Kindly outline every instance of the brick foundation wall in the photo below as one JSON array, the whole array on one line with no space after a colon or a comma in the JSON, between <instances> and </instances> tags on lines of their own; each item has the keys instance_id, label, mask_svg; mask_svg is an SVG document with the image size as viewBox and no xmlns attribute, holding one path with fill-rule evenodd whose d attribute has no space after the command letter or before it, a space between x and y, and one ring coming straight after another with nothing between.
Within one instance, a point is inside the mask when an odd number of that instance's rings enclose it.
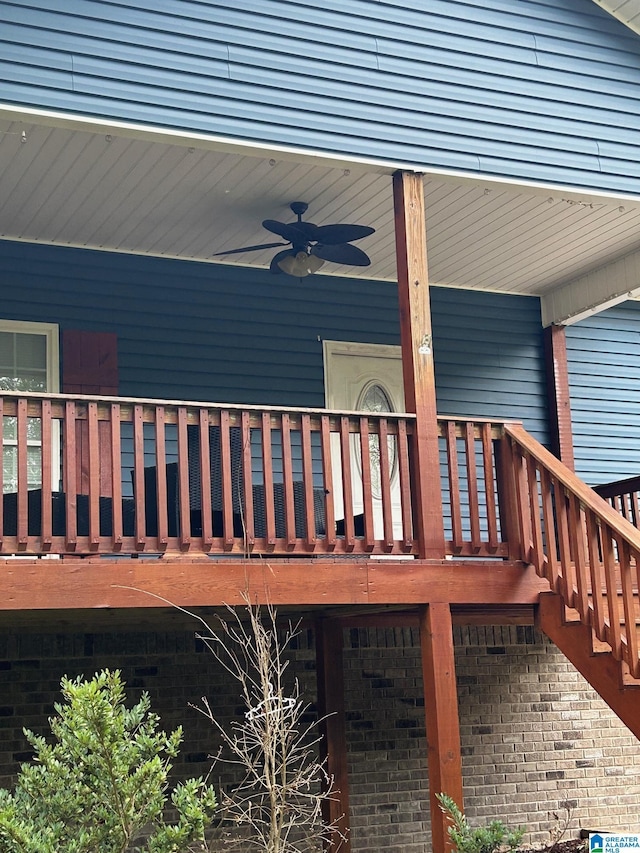
<instances>
[{"instance_id":1,"label":"brick foundation wall","mask_svg":"<svg viewBox=\"0 0 640 853\"><path fill-rule=\"evenodd\" d=\"M553 813L566 814L565 803L572 813L570 838L577 828L638 831L640 824L640 744L556 647L531 627L511 626L455 629L456 669L458 679L466 811L470 819L487 820L504 815L507 802L509 821L527 826L534 841L547 841L554 824Z\"/></svg>"},{"instance_id":2,"label":"brick foundation wall","mask_svg":"<svg viewBox=\"0 0 640 853\"><path fill-rule=\"evenodd\" d=\"M355 851L384 850L388 853L421 853L431 850L430 837L429 790L427 772L424 706L418 629L398 629L353 629L345 633L345 695L348 741L352 847Z\"/></svg>"},{"instance_id":3,"label":"brick foundation wall","mask_svg":"<svg viewBox=\"0 0 640 853\"><path fill-rule=\"evenodd\" d=\"M640 745L555 647L530 627L455 628L466 809L472 825L497 817L528 828L527 842L546 842L555 823L553 813L563 814L564 804L570 803L571 821L566 837L575 837L580 827L604 829L637 829L640 810ZM121 669L133 701L146 688L165 728L184 727L185 739L176 771L179 776L206 774L219 742L209 722L189 705L208 695L223 723L244 712L235 686L191 630L150 632L0 633L0 786L10 786L19 762L29 757L21 727L47 732L46 720L59 696L59 682L62 674L88 676L105 667ZM344 663L353 851L430 852L429 815L423 692L417 629L346 629ZM290 654L306 697L315 702L315 657L312 631L304 629ZM223 766L213 777L229 785L231 773Z\"/></svg>"}]
</instances>

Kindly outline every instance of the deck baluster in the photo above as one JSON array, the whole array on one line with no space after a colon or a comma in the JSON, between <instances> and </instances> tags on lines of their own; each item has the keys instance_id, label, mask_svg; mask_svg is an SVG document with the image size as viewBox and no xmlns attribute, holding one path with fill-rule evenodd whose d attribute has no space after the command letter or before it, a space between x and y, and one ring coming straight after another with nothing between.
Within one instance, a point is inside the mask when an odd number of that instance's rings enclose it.
<instances>
[{"instance_id":1,"label":"deck baluster","mask_svg":"<svg viewBox=\"0 0 640 853\"><path fill-rule=\"evenodd\" d=\"M0 465L0 546L4 544L5 533L4 518L5 503L4 500L4 445L3 447L3 458ZM4 399L0 397L0 420L1 432L3 443L6 432Z\"/></svg>"},{"instance_id":2,"label":"deck baluster","mask_svg":"<svg viewBox=\"0 0 640 853\"><path fill-rule=\"evenodd\" d=\"M545 549L545 558L542 563L545 575L550 584L552 591L560 592L560 566L558 560L558 544L556 534L556 515L554 511L554 499L556 495L549 471L543 467L540 473L541 502L543 518Z\"/></svg>"},{"instance_id":3,"label":"deck baluster","mask_svg":"<svg viewBox=\"0 0 640 853\"><path fill-rule=\"evenodd\" d=\"M471 536L472 549L476 554L481 550L480 517L477 472L475 452L475 423L467 422L464 426L464 440L468 495Z\"/></svg>"},{"instance_id":4,"label":"deck baluster","mask_svg":"<svg viewBox=\"0 0 640 853\"><path fill-rule=\"evenodd\" d=\"M379 460L379 473L382 503L383 523L383 533L384 549L389 553L393 548L394 539L393 522L393 509L391 497L391 468L389 458L389 438L386 417L381 417L378 422Z\"/></svg>"},{"instance_id":5,"label":"deck baluster","mask_svg":"<svg viewBox=\"0 0 640 853\"><path fill-rule=\"evenodd\" d=\"M200 492L195 498L197 504L199 498L203 548L206 552L210 551L213 541L212 489L211 474L210 424L208 410L201 408L198 413L198 420L199 460Z\"/></svg>"},{"instance_id":6,"label":"deck baluster","mask_svg":"<svg viewBox=\"0 0 640 853\"><path fill-rule=\"evenodd\" d=\"M496 509L496 497L494 483L493 452L492 424L486 423L481 425L481 434L484 480L488 536L488 543L490 551L496 551L499 545Z\"/></svg>"},{"instance_id":7,"label":"deck baluster","mask_svg":"<svg viewBox=\"0 0 640 853\"><path fill-rule=\"evenodd\" d=\"M234 471L231 450L230 415L229 410L221 410L220 415L220 485L222 497L223 545L225 550L232 550L234 543L234 494L240 494L239 483L233 483Z\"/></svg>"},{"instance_id":8,"label":"deck baluster","mask_svg":"<svg viewBox=\"0 0 640 853\"><path fill-rule=\"evenodd\" d=\"M618 554L620 566L621 587L625 629L624 636L626 647L626 659L631 675L636 678L640 677L640 661L638 657L638 633L636 629L637 616L634 598L634 588L632 574L632 558L630 544L623 540L619 544ZM632 556L637 558L637 553Z\"/></svg>"},{"instance_id":9,"label":"deck baluster","mask_svg":"<svg viewBox=\"0 0 640 853\"><path fill-rule=\"evenodd\" d=\"M291 420L289 414L283 413L281 417L282 452L284 497L284 516L286 545L289 550L294 550L296 542L296 529L295 506L293 479L294 479L291 440Z\"/></svg>"},{"instance_id":10,"label":"deck baluster","mask_svg":"<svg viewBox=\"0 0 640 853\"><path fill-rule=\"evenodd\" d=\"M574 591L572 568L572 559L570 537L566 489L555 479L554 484L554 491L556 498L556 506L561 573L560 582L560 589L566 604L573 607Z\"/></svg>"},{"instance_id":11,"label":"deck baluster","mask_svg":"<svg viewBox=\"0 0 640 853\"><path fill-rule=\"evenodd\" d=\"M180 406L178 411L178 514L180 545L181 549L185 551L191 548L191 525L190 510L189 477L188 432L188 417L186 407Z\"/></svg>"},{"instance_id":12,"label":"deck baluster","mask_svg":"<svg viewBox=\"0 0 640 853\"><path fill-rule=\"evenodd\" d=\"M352 552L355 545L355 530L353 512L353 490L352 485L351 462L350 419L343 415L340 419L340 444L343 500L344 527L345 549Z\"/></svg>"},{"instance_id":13,"label":"deck baluster","mask_svg":"<svg viewBox=\"0 0 640 853\"><path fill-rule=\"evenodd\" d=\"M309 552L316 549L316 535L313 472L311 433L311 422L310 415L305 413L301 417L301 433L304 501L304 512L306 535L306 547Z\"/></svg>"},{"instance_id":14,"label":"deck baluster","mask_svg":"<svg viewBox=\"0 0 640 853\"><path fill-rule=\"evenodd\" d=\"M449 421L446 426L446 432L445 436L448 471L449 490L453 546L454 552L462 550L463 540L462 519L460 501L460 485L457 448L456 425L454 421Z\"/></svg>"},{"instance_id":15,"label":"deck baluster","mask_svg":"<svg viewBox=\"0 0 640 853\"><path fill-rule=\"evenodd\" d=\"M573 602L581 617L585 622L588 618L589 604L588 571L585 551L586 541L586 528L583 514L579 500L576 495L572 494L569 497L569 518L571 537L571 549L573 556L573 560L575 579L575 587L576 591Z\"/></svg>"},{"instance_id":16,"label":"deck baluster","mask_svg":"<svg viewBox=\"0 0 640 853\"><path fill-rule=\"evenodd\" d=\"M407 427L407 421L403 418L398 421L398 470L402 523L402 547L405 552L410 551L413 545L413 523L411 509L411 485Z\"/></svg>"},{"instance_id":17,"label":"deck baluster","mask_svg":"<svg viewBox=\"0 0 640 853\"><path fill-rule=\"evenodd\" d=\"M533 545L531 557L538 574L542 574L544 562L544 553L542 523L541 502L538 481L538 471L534 460L530 455L526 459L526 470L527 474L531 532Z\"/></svg>"},{"instance_id":18,"label":"deck baluster","mask_svg":"<svg viewBox=\"0 0 640 853\"><path fill-rule=\"evenodd\" d=\"M134 493L136 505L135 522L135 532L136 548L143 551L146 545L146 502L144 472L144 436L143 407L140 403L133 408L133 441L134 463L133 475L134 479Z\"/></svg>"},{"instance_id":19,"label":"deck baluster","mask_svg":"<svg viewBox=\"0 0 640 853\"><path fill-rule=\"evenodd\" d=\"M119 404L114 403L109 406L110 418L110 450L112 493L112 549L115 554L122 549L123 539L123 511L122 488L121 410Z\"/></svg>"},{"instance_id":20,"label":"deck baluster","mask_svg":"<svg viewBox=\"0 0 640 853\"><path fill-rule=\"evenodd\" d=\"M52 545L52 493L53 481L52 460L53 450L52 409L50 400L42 400L41 405L40 435L41 439L41 544L43 551L50 552ZM2 513L2 508L0 503L0 516ZM2 487L0 481L0 492Z\"/></svg>"},{"instance_id":21,"label":"deck baluster","mask_svg":"<svg viewBox=\"0 0 640 853\"><path fill-rule=\"evenodd\" d=\"M274 550L276 542L276 531L274 498L271 423L271 414L266 412L262 414L262 454L263 472L265 515L266 541L267 550Z\"/></svg>"},{"instance_id":22,"label":"deck baluster","mask_svg":"<svg viewBox=\"0 0 640 853\"><path fill-rule=\"evenodd\" d=\"M321 428L321 447L322 469L324 492L325 526L326 530L325 535L326 546L329 551L334 551L337 542L335 516L335 502L333 476L331 444L331 424L328 415L322 415L320 420Z\"/></svg>"},{"instance_id":23,"label":"deck baluster","mask_svg":"<svg viewBox=\"0 0 640 853\"><path fill-rule=\"evenodd\" d=\"M606 524L603 530L603 556L605 572L605 582L607 598L608 622L608 629L607 640L618 658L622 658L621 641L621 631L619 605L617 592L616 561L614 547L613 530Z\"/></svg>"},{"instance_id":24,"label":"deck baluster","mask_svg":"<svg viewBox=\"0 0 640 853\"><path fill-rule=\"evenodd\" d=\"M372 492L371 451L372 440L376 438L369 433L369 417L361 417L359 421L360 441L360 453L361 473L363 485L363 511L364 533L364 549L369 552L373 550L375 542Z\"/></svg>"},{"instance_id":25,"label":"deck baluster","mask_svg":"<svg viewBox=\"0 0 640 853\"><path fill-rule=\"evenodd\" d=\"M100 444L97 402L88 402L86 410L88 446L88 484L89 546L92 551L98 551L100 539Z\"/></svg>"},{"instance_id":26,"label":"deck baluster","mask_svg":"<svg viewBox=\"0 0 640 853\"><path fill-rule=\"evenodd\" d=\"M163 550L167 547L169 533L168 528L168 506L165 427L165 408L159 405L155 410L155 445L156 451L155 455L156 463L155 469L156 485L157 539L159 550Z\"/></svg>"},{"instance_id":27,"label":"deck baluster","mask_svg":"<svg viewBox=\"0 0 640 853\"><path fill-rule=\"evenodd\" d=\"M72 552L77 548L77 498L76 494L77 472L77 465L78 461L76 449L76 406L74 402L68 400L65 405L64 428L64 438L63 447L64 451L63 462L65 502L66 534L66 549ZM20 509L20 479L19 477L18 490L18 497L19 515L23 515ZM23 482L26 490L26 476ZM26 518L26 511L23 516Z\"/></svg>"},{"instance_id":28,"label":"deck baluster","mask_svg":"<svg viewBox=\"0 0 640 853\"><path fill-rule=\"evenodd\" d=\"M243 547L252 550L255 543L255 527L252 470L251 439L251 420L249 412L243 411L241 415L242 471L242 481L244 486L243 499L240 505L241 522L243 527L244 535Z\"/></svg>"}]
</instances>

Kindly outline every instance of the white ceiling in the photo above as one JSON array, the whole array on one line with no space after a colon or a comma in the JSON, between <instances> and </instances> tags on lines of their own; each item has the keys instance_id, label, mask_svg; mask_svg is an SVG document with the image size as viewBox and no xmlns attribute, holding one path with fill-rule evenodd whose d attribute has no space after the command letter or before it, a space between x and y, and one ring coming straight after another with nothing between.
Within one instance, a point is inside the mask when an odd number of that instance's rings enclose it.
<instances>
[{"instance_id":1,"label":"white ceiling","mask_svg":"<svg viewBox=\"0 0 640 853\"><path fill-rule=\"evenodd\" d=\"M318 224L353 222L373 226L377 233L357 243L373 260L370 268L348 268L327 263L321 272L394 281L395 275L394 227L391 179L394 166L330 161L311 154L259 150L203 139L164 136L141 129L92 126L50 118L17 117L9 111L0 111L0 235L4 238L205 261L267 267L276 249L212 258L217 251L278 240L261 226L262 219L294 220L287 203L300 199L310 204L306 218ZM640 199L582 194L559 188L528 187L468 177L430 175L425 178L429 272L433 284L533 295L548 296L564 286L579 296L546 320L563 319L579 310L582 277L621 257L640 250ZM625 291L640 287L640 260L637 280L624 281ZM608 292L605 298L620 301L618 292Z\"/></svg>"}]
</instances>

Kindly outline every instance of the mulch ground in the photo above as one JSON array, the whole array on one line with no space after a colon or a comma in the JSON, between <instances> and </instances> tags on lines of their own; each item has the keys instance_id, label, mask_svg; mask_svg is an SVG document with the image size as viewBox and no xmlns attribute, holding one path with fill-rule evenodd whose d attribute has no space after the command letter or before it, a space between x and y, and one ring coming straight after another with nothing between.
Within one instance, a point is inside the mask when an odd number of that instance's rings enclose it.
<instances>
[{"instance_id":1,"label":"mulch ground","mask_svg":"<svg viewBox=\"0 0 640 853\"><path fill-rule=\"evenodd\" d=\"M545 846L539 848L535 847L535 853L585 853L588 847L588 842L584 839L569 839ZM522 853L527 853L523 849Z\"/></svg>"}]
</instances>

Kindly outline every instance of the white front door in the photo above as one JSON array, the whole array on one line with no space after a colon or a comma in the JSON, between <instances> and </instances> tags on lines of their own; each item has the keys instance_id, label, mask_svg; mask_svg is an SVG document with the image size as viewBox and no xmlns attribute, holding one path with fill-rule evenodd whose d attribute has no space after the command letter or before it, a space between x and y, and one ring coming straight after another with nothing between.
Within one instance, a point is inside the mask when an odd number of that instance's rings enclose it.
<instances>
[{"instance_id":1,"label":"white front door","mask_svg":"<svg viewBox=\"0 0 640 853\"><path fill-rule=\"evenodd\" d=\"M330 341L323 341L325 381L326 408L351 411L404 412L404 405L401 354L400 346L396 346ZM370 443L374 525L374 538L383 538L383 525L381 491L376 477L380 475L376 457L377 437L371 436ZM389 451L392 475L391 489L394 538L402 538L402 530L399 480L395 458L395 439L390 438ZM351 453L351 470L353 486L353 512L355 516L363 512L362 484L359 443L354 435ZM333 436L335 443L332 448L336 519L344 516L341 490L335 487L341 482L339 436Z\"/></svg>"}]
</instances>

